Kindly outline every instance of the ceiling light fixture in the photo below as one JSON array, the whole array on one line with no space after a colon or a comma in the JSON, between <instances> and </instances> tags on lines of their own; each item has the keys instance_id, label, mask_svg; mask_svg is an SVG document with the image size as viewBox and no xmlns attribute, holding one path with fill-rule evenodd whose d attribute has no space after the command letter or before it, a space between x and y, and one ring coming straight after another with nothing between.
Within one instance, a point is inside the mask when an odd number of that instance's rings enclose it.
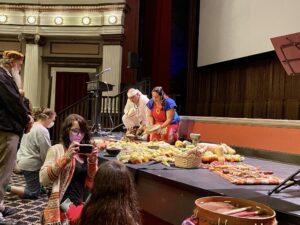
<instances>
[{"instance_id":1,"label":"ceiling light fixture","mask_svg":"<svg viewBox=\"0 0 300 225\"><path fill-rule=\"evenodd\" d=\"M27 17L27 22L30 24L35 24L36 22L36 17L34 16L31 16Z\"/></svg>"},{"instance_id":2,"label":"ceiling light fixture","mask_svg":"<svg viewBox=\"0 0 300 225\"><path fill-rule=\"evenodd\" d=\"M5 23L7 20L7 16L5 15L0 15L0 23Z\"/></svg>"},{"instance_id":3,"label":"ceiling light fixture","mask_svg":"<svg viewBox=\"0 0 300 225\"><path fill-rule=\"evenodd\" d=\"M56 25L62 25L63 23L63 18L61 17L56 17L54 21Z\"/></svg>"},{"instance_id":4,"label":"ceiling light fixture","mask_svg":"<svg viewBox=\"0 0 300 225\"><path fill-rule=\"evenodd\" d=\"M108 19L108 23L111 24L116 24L117 22L117 17L112 15L113 16L109 16Z\"/></svg>"},{"instance_id":5,"label":"ceiling light fixture","mask_svg":"<svg viewBox=\"0 0 300 225\"><path fill-rule=\"evenodd\" d=\"M89 17L83 17L82 19L82 23L85 25L89 25L91 22L91 18Z\"/></svg>"}]
</instances>

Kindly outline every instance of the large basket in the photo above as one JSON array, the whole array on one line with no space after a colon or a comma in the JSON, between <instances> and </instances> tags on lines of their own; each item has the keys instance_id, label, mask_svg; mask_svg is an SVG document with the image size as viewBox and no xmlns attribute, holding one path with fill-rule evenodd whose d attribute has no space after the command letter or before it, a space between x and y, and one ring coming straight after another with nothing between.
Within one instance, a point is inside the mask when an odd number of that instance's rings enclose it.
<instances>
[{"instance_id":1,"label":"large basket","mask_svg":"<svg viewBox=\"0 0 300 225\"><path fill-rule=\"evenodd\" d=\"M176 167L185 168L198 168L200 166L201 162L201 157L195 157L194 155L190 156L175 155L174 157L175 161L175 165Z\"/></svg>"}]
</instances>

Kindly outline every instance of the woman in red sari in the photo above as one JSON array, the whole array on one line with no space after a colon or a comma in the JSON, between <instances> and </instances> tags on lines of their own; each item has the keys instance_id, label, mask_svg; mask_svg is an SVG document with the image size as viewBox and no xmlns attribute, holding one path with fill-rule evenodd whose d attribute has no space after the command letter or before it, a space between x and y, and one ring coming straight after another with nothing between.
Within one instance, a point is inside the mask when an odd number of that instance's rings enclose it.
<instances>
[{"instance_id":1,"label":"woman in red sari","mask_svg":"<svg viewBox=\"0 0 300 225\"><path fill-rule=\"evenodd\" d=\"M174 100L168 97L164 92L162 87L155 87L152 91L152 99L147 103L148 111L148 121L149 125L159 125L159 129L154 133L150 134L150 141L163 141L173 144L178 138L178 130L180 118L176 111L177 106Z\"/></svg>"}]
</instances>

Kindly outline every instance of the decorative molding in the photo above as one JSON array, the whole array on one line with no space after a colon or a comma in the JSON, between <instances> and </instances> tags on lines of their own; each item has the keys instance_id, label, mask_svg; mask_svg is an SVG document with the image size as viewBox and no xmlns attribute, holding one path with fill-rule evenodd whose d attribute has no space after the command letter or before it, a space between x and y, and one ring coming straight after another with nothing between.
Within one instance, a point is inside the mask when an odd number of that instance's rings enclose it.
<instances>
[{"instance_id":1,"label":"decorative molding","mask_svg":"<svg viewBox=\"0 0 300 225\"><path fill-rule=\"evenodd\" d=\"M14 50L21 52L22 48L21 50L21 45L20 40L19 42L16 38L16 40L8 39L0 39L0 58L2 58L2 55L4 51L9 49Z\"/></svg>"},{"instance_id":2,"label":"decorative molding","mask_svg":"<svg viewBox=\"0 0 300 225\"><path fill-rule=\"evenodd\" d=\"M97 12L114 11L123 11L128 10L126 6L126 4L121 3L117 3L115 4L111 4L91 5L45 5L25 4L0 4L0 10L13 11L26 11L26 10L43 12L60 11L66 12L69 11L88 11L93 12L93 11Z\"/></svg>"},{"instance_id":3,"label":"decorative molding","mask_svg":"<svg viewBox=\"0 0 300 225\"><path fill-rule=\"evenodd\" d=\"M124 29L123 26L107 26L97 27L93 26L93 27L88 26L76 27L49 26L42 26L38 27L38 31L35 30L37 29L33 26L20 26L4 25L0 25L0 31L1 37L4 36L12 35L16 36L20 34L20 31L23 31L23 33L30 33L34 34L38 33L41 36L59 36L82 37L86 37L91 38L91 37L99 39L100 34L119 34L124 33Z\"/></svg>"},{"instance_id":4,"label":"decorative molding","mask_svg":"<svg viewBox=\"0 0 300 225\"><path fill-rule=\"evenodd\" d=\"M46 56L42 56L43 62L45 62L49 64L54 64L59 65L56 63L66 63L80 64L90 64L100 66L102 63L102 58L99 57L95 58L91 58L73 57L64 57Z\"/></svg>"},{"instance_id":5,"label":"decorative molding","mask_svg":"<svg viewBox=\"0 0 300 225\"><path fill-rule=\"evenodd\" d=\"M75 54L82 55L93 55L98 56L100 53L100 43L93 43L75 42L51 42L50 45L50 53L53 54L68 54L77 55ZM70 48L71 46L72 51L70 52L64 49L62 49L60 45L68 46ZM88 49L91 47L93 47L93 49L96 49L92 52L84 51L81 49L84 48L85 45L87 50Z\"/></svg>"},{"instance_id":6,"label":"decorative molding","mask_svg":"<svg viewBox=\"0 0 300 225\"><path fill-rule=\"evenodd\" d=\"M50 100L49 104L51 109L53 109L55 108L55 104L56 86L56 76L57 72L80 72L93 73L98 71L97 68L98 67L89 67L76 65L70 66L72 65L64 65L64 67L57 65L50 65L49 70L50 70L49 73L51 78L51 82L49 100Z\"/></svg>"},{"instance_id":7,"label":"decorative molding","mask_svg":"<svg viewBox=\"0 0 300 225\"><path fill-rule=\"evenodd\" d=\"M37 30L45 26L47 27L51 26L55 27L59 26L64 27L93 27L112 26L109 22L109 18L115 18L114 26L123 26L125 13L127 5L123 2L118 4L89 5L47 5L7 4L0 4L0 8L2 23L0 20L0 28L4 25L13 26L19 26L32 27Z\"/></svg>"},{"instance_id":8,"label":"decorative molding","mask_svg":"<svg viewBox=\"0 0 300 225\"><path fill-rule=\"evenodd\" d=\"M124 34L101 34L101 39L103 43L103 45L119 45L123 46L124 41L125 37Z\"/></svg>"},{"instance_id":9,"label":"decorative molding","mask_svg":"<svg viewBox=\"0 0 300 225\"><path fill-rule=\"evenodd\" d=\"M28 44L37 44L41 46L44 46L46 43L46 39L38 34L22 33L18 35L18 38L20 42L25 41L27 45Z\"/></svg>"}]
</instances>

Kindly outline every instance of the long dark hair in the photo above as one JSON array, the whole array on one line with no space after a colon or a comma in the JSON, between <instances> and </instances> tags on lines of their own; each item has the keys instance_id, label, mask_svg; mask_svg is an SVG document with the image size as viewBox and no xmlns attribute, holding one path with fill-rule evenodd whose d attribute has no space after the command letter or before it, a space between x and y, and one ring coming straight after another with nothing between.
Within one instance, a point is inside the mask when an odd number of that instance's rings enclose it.
<instances>
[{"instance_id":1,"label":"long dark hair","mask_svg":"<svg viewBox=\"0 0 300 225\"><path fill-rule=\"evenodd\" d=\"M151 93L154 92L156 92L160 97L162 106L164 109L165 103L166 98L168 98L168 97L165 93L162 87L161 86L157 86L153 88Z\"/></svg>"},{"instance_id":2,"label":"long dark hair","mask_svg":"<svg viewBox=\"0 0 300 225\"><path fill-rule=\"evenodd\" d=\"M128 170L125 165L117 161L107 161L100 166L95 176L90 199L83 208L81 215L76 224L77 225L141 225L141 219L137 203L137 199L135 189L130 172Z\"/></svg>"},{"instance_id":3,"label":"long dark hair","mask_svg":"<svg viewBox=\"0 0 300 225\"><path fill-rule=\"evenodd\" d=\"M82 143L90 143L90 138L91 138L90 134L90 130L85 119L81 116L77 114L70 114L64 121L61 128L60 136L60 140L65 147L68 148L71 143L70 144L69 133L73 122L76 121L78 122L80 129L81 132L85 135L83 140Z\"/></svg>"}]
</instances>

